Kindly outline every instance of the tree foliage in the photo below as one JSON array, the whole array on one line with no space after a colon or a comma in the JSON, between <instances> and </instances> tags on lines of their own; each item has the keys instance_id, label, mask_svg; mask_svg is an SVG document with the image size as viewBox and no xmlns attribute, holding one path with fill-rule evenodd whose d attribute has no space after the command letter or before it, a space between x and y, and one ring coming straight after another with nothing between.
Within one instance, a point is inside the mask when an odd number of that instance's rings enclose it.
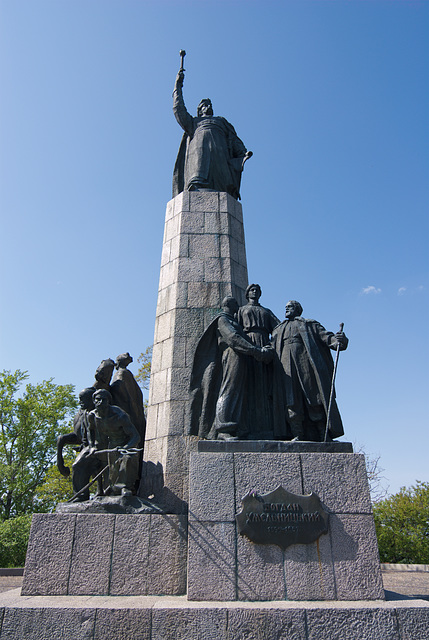
<instances>
[{"instance_id":1,"label":"tree foliage","mask_svg":"<svg viewBox=\"0 0 429 640\"><path fill-rule=\"evenodd\" d=\"M0 522L0 567L20 567L24 566L30 530L32 514L28 514Z\"/></svg>"},{"instance_id":2,"label":"tree foliage","mask_svg":"<svg viewBox=\"0 0 429 640\"><path fill-rule=\"evenodd\" d=\"M28 378L28 373L18 370L14 372L5 371L0 372L0 519L4 520L36 511L43 511L45 503L37 498L37 488L44 482L47 472L55 457L57 435L71 431L71 418L77 407L77 402L72 385L56 385L51 378L35 385L29 383L21 390L24 383Z\"/></svg>"},{"instance_id":3,"label":"tree foliage","mask_svg":"<svg viewBox=\"0 0 429 640\"><path fill-rule=\"evenodd\" d=\"M148 390L150 381L151 363L153 346L148 346L145 351L141 353L137 360L140 365L135 378L139 383L143 389Z\"/></svg>"},{"instance_id":4,"label":"tree foliage","mask_svg":"<svg viewBox=\"0 0 429 640\"><path fill-rule=\"evenodd\" d=\"M409 488L402 487L398 493L391 496L374 505L374 515L381 561L391 563L429 564L429 483L417 481L416 485Z\"/></svg>"}]
</instances>

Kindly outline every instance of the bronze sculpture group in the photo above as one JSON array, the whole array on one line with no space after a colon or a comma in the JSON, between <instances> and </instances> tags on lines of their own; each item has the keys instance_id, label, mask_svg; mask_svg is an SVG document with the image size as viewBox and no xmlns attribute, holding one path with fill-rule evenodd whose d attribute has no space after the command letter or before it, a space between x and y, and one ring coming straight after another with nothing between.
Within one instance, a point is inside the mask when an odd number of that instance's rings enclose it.
<instances>
[{"instance_id":1,"label":"bronze sculpture group","mask_svg":"<svg viewBox=\"0 0 429 640\"><path fill-rule=\"evenodd\" d=\"M111 359L103 360L95 372L95 381L92 387L87 388L80 392L79 397L80 408L74 420L74 432L57 438L57 464L61 473L67 477L70 473L69 468L65 466L62 451L65 444L79 445L79 452L72 466L72 478L75 502L82 502L89 499L89 487L96 479L97 483L97 496L131 496L137 492L141 472L142 456L146 425L142 391L127 367L133 360L129 353L119 354L115 362ZM117 370L112 380L113 370Z\"/></svg>"},{"instance_id":2,"label":"bronze sculpture group","mask_svg":"<svg viewBox=\"0 0 429 640\"><path fill-rule=\"evenodd\" d=\"M296 301L286 303L286 319L281 323L272 312L258 303L262 288L252 283L245 292L249 303L240 308L234 298L225 298L222 304L222 311L211 323L199 341L195 353L190 385L191 397L187 433L201 438L222 440L261 439L293 440L323 442L343 435L343 428L335 397L333 382L334 363L330 351L347 349L348 339L342 331L336 333L328 332L318 321L302 318L302 305Z\"/></svg>"},{"instance_id":3,"label":"bronze sculpture group","mask_svg":"<svg viewBox=\"0 0 429 640\"><path fill-rule=\"evenodd\" d=\"M340 351L347 348L348 340L342 330L334 334L315 321L303 318L301 304L292 300L286 304L285 320L281 322L271 311L260 304L261 286L253 283L246 290L247 303L241 308L233 297L222 300L222 311L216 316L200 339L195 352L191 376L189 410L185 434L213 440L262 439L324 441L331 440L343 434L341 418L336 404L334 387L335 369L330 350ZM88 501L90 485L97 481L97 496L130 496L137 492L141 472L146 423L141 389L127 367L133 360L128 352L113 359L103 360L96 371L94 384L79 394L80 409L75 417L73 432L57 439L57 465L62 475L69 476L70 470L65 466L62 453L64 445L76 445L78 449L72 476L75 501ZM210 98L201 100L195 117L188 113L183 100L184 64L185 51L181 51L182 64L176 78L173 95L173 111L177 121L184 131L173 174L173 197L184 191L222 191L239 200L241 176L246 160L252 156L227 120L214 114Z\"/></svg>"}]
</instances>

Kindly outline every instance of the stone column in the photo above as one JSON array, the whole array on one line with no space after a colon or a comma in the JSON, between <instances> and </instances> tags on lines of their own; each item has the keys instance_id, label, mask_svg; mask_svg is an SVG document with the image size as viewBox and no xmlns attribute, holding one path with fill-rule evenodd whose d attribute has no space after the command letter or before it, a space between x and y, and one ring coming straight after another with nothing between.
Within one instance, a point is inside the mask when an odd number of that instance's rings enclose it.
<instances>
[{"instance_id":1,"label":"stone column","mask_svg":"<svg viewBox=\"0 0 429 640\"><path fill-rule=\"evenodd\" d=\"M241 306L245 300L244 294L248 282L243 223L241 204L228 194L221 192L183 192L167 204L156 316L145 448L145 474L141 489L142 494L153 495L175 513L186 512L188 499L188 473L189 451L195 449L197 438L183 436L188 403L190 374L196 344L213 317L219 312L222 298L233 295Z\"/></svg>"}]
</instances>

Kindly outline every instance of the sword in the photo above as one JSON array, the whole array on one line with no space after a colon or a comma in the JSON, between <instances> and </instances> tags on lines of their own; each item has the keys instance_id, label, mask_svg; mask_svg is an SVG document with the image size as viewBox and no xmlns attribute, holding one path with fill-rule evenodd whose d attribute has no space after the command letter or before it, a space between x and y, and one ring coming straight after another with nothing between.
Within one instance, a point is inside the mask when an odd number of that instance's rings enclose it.
<instances>
[{"instance_id":1,"label":"sword","mask_svg":"<svg viewBox=\"0 0 429 640\"><path fill-rule=\"evenodd\" d=\"M324 438L324 442L326 443L330 420L330 416L332 404L334 390L334 386L339 357L340 349L340 343L338 343L336 350L336 355L335 359L332 379L330 393L328 408L326 425ZM343 333L344 323L340 323L340 333Z\"/></svg>"}]
</instances>

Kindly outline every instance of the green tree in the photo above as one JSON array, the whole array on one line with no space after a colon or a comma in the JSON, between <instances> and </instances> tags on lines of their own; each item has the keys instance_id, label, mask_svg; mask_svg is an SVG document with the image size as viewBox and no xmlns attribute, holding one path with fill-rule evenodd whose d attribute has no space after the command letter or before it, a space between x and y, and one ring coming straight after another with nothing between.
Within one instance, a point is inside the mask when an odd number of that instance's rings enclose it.
<instances>
[{"instance_id":1,"label":"green tree","mask_svg":"<svg viewBox=\"0 0 429 640\"><path fill-rule=\"evenodd\" d=\"M150 383L151 363L153 346L148 346L145 351L141 353L137 360L140 365L135 378L140 385L144 390L148 390ZM144 400L144 406L146 412L149 401Z\"/></svg>"},{"instance_id":2,"label":"green tree","mask_svg":"<svg viewBox=\"0 0 429 640\"><path fill-rule=\"evenodd\" d=\"M0 567L20 567L24 566L30 530L32 514L27 514L0 522Z\"/></svg>"},{"instance_id":3,"label":"green tree","mask_svg":"<svg viewBox=\"0 0 429 640\"><path fill-rule=\"evenodd\" d=\"M429 483L417 481L416 485L409 488L402 487L399 492L379 502L373 506L376 529L381 561L391 563L406 563L429 564Z\"/></svg>"},{"instance_id":4,"label":"green tree","mask_svg":"<svg viewBox=\"0 0 429 640\"><path fill-rule=\"evenodd\" d=\"M74 494L72 484L72 476L64 477L60 473L55 463L47 469L43 482L36 488L35 499L35 505L38 512L53 512L58 503L68 501ZM75 459L74 455L66 456L65 454L64 459L65 465L71 469L73 463Z\"/></svg>"},{"instance_id":5,"label":"green tree","mask_svg":"<svg viewBox=\"0 0 429 640\"><path fill-rule=\"evenodd\" d=\"M148 346L145 351L141 353L137 360L140 365L135 378L139 383L143 389L147 390L149 389L150 379L151 366L152 352L153 348L152 346Z\"/></svg>"},{"instance_id":6,"label":"green tree","mask_svg":"<svg viewBox=\"0 0 429 640\"><path fill-rule=\"evenodd\" d=\"M47 471L52 464L55 457L57 435L71 431L71 419L78 406L73 385L56 385L51 378L35 385L28 383L22 391L22 386L28 378L27 372L18 370L14 372L6 371L0 372L0 519L4 520L36 511L43 511L45 503L37 498L37 488L44 482Z\"/></svg>"}]
</instances>

